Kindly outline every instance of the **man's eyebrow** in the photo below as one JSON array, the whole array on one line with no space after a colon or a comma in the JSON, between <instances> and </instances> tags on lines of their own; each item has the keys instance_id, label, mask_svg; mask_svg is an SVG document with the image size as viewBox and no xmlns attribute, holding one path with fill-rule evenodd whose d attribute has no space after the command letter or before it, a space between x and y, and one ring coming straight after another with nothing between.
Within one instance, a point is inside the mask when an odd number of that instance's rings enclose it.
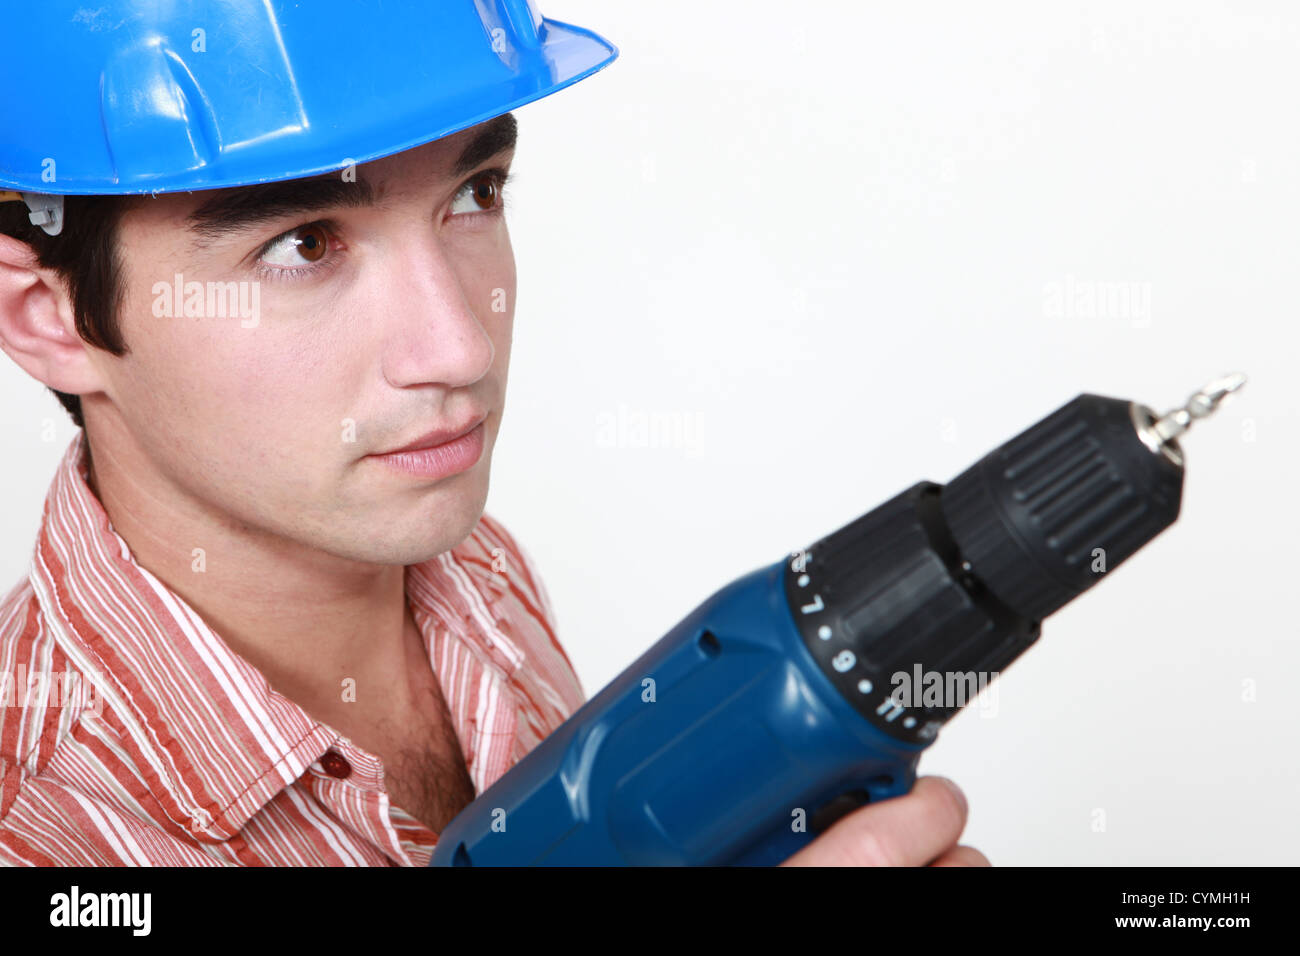
<instances>
[{"instance_id":1,"label":"man's eyebrow","mask_svg":"<svg viewBox=\"0 0 1300 956\"><path fill-rule=\"evenodd\" d=\"M375 193L372 183L359 176L353 181L344 181L338 173L329 173L318 177L289 180L236 188L208 200L187 217L186 225L197 237L211 241L265 222L276 220L290 214L316 212L332 208L355 208L373 205ZM508 113L486 122L465 146L453 167L453 176L464 175L487 159L513 148L517 139L517 123L513 114Z\"/></svg>"},{"instance_id":2,"label":"man's eyebrow","mask_svg":"<svg viewBox=\"0 0 1300 956\"><path fill-rule=\"evenodd\" d=\"M507 113L483 124L481 129L466 146L454 166L454 175L459 176L465 174L484 161L498 154L514 148L517 140L517 121L512 113Z\"/></svg>"},{"instance_id":3,"label":"man's eyebrow","mask_svg":"<svg viewBox=\"0 0 1300 956\"><path fill-rule=\"evenodd\" d=\"M367 206L373 203L373 186L359 176L355 182L345 182L336 174L327 174L327 178L296 179L238 188L209 200L189 215L186 222L188 229L202 239L213 240L292 213L312 212L330 208Z\"/></svg>"}]
</instances>

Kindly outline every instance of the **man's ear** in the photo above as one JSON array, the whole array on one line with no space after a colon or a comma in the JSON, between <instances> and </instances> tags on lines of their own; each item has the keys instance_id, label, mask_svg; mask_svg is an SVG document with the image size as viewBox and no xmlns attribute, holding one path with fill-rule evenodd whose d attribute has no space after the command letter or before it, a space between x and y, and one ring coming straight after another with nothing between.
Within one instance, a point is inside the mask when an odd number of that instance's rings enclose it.
<instances>
[{"instance_id":1,"label":"man's ear","mask_svg":"<svg viewBox=\"0 0 1300 956\"><path fill-rule=\"evenodd\" d=\"M32 377L55 390L75 395L81 395L103 390L101 379L87 352L90 347L76 332L74 309L66 285L54 271L39 266L35 253L29 245L0 233L0 348Z\"/></svg>"}]
</instances>

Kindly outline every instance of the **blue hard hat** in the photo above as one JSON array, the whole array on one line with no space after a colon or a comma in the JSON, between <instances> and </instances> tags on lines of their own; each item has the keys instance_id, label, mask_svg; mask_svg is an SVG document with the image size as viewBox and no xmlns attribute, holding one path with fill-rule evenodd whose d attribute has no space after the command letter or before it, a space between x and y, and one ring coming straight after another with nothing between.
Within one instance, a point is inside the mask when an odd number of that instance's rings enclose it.
<instances>
[{"instance_id":1,"label":"blue hard hat","mask_svg":"<svg viewBox=\"0 0 1300 956\"><path fill-rule=\"evenodd\" d=\"M253 184L320 174L402 151L464 129L564 88L608 65L619 54L615 46L591 31L542 17L531 0L392 0L371 4L340 0L98 0L94 3L43 0L24 5L22 27L9 29L0 65L0 190L21 191L31 207L33 196L159 193Z\"/></svg>"}]
</instances>

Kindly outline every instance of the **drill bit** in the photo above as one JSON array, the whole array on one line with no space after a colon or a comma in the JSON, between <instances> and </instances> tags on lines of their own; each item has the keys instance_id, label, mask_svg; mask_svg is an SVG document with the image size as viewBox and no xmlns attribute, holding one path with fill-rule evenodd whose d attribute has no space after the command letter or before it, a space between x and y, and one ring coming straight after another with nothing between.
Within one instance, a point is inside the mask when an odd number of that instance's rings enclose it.
<instances>
[{"instance_id":1,"label":"drill bit","mask_svg":"<svg viewBox=\"0 0 1300 956\"><path fill-rule=\"evenodd\" d=\"M1240 389L1247 380L1243 373L1233 373L1213 380L1189 397L1184 406L1168 411L1153 424L1152 429L1161 441L1167 441L1177 437L1189 429L1193 420L1206 417L1213 413L1226 396Z\"/></svg>"},{"instance_id":2,"label":"drill bit","mask_svg":"<svg viewBox=\"0 0 1300 956\"><path fill-rule=\"evenodd\" d=\"M1228 396L1242 387L1247 379L1243 373L1238 372L1216 378L1191 395L1183 406L1172 409L1157 418L1152 411L1144 406L1134 406L1134 422L1141 438L1153 451L1164 454L1181 467L1183 458L1176 439L1190 428L1193 421L1211 415Z\"/></svg>"}]
</instances>

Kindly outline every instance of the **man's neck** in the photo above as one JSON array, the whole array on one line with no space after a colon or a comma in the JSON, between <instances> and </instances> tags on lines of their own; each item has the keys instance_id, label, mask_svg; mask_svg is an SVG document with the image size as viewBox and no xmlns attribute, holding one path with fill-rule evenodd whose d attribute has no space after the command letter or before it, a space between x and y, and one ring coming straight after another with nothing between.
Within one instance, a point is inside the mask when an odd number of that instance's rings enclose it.
<instances>
[{"instance_id":1,"label":"man's neck","mask_svg":"<svg viewBox=\"0 0 1300 956\"><path fill-rule=\"evenodd\" d=\"M98 446L91 461L90 486L103 506L115 531L125 540L135 560L186 601L231 648L264 674L273 688L321 720L339 712L347 687L404 687L399 677L407 668L412 621L405 594L405 567L349 561L211 514L183 495L161 496L133 478L135 472L104 446Z\"/></svg>"}]
</instances>

